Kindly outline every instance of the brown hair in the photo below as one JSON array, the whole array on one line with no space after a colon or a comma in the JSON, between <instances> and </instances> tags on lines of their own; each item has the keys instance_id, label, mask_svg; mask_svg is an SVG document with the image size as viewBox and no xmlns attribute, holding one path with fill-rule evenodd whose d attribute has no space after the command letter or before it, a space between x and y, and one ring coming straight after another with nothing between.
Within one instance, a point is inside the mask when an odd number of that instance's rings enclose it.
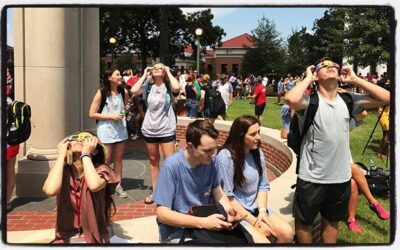
<instances>
[{"instance_id":1,"label":"brown hair","mask_svg":"<svg viewBox=\"0 0 400 250\"><path fill-rule=\"evenodd\" d=\"M196 120L194 121L188 125L186 132L186 143L191 142L194 146L196 149L200 144L201 136L206 135L216 140L218 137L219 133L209 121L205 120Z\"/></svg>"},{"instance_id":2,"label":"brown hair","mask_svg":"<svg viewBox=\"0 0 400 250\"><path fill-rule=\"evenodd\" d=\"M242 115L234 120L230 129L228 137L223 145L220 150L225 149L229 150L234 164L234 186L242 187L245 183L245 177L243 173L244 166L244 162L246 157L244 150L244 139L247 132L250 127L255 124L259 124L260 126L260 121L256 117L249 115ZM250 150L257 168L260 177L262 174L262 169L260 157L260 153L259 148L254 150Z\"/></svg>"}]
</instances>

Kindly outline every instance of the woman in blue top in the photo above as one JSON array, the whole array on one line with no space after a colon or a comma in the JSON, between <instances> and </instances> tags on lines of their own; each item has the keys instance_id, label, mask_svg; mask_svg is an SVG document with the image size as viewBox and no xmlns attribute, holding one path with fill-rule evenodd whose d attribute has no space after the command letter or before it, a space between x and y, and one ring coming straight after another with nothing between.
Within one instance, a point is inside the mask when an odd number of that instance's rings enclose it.
<instances>
[{"instance_id":1,"label":"woman in blue top","mask_svg":"<svg viewBox=\"0 0 400 250\"><path fill-rule=\"evenodd\" d=\"M119 70L116 69L105 72L103 79L103 87L98 90L93 99L89 112L89 117L96 120L97 137L106 146L105 164L109 166L114 161L114 172L119 182L122 180L122 162L126 141L128 136L125 118L125 111L128 106L128 102L129 96L127 91L121 86L122 78ZM119 184L114 192L122 198L126 198L127 194Z\"/></svg>"},{"instance_id":2,"label":"woman in blue top","mask_svg":"<svg viewBox=\"0 0 400 250\"><path fill-rule=\"evenodd\" d=\"M242 223L253 237L255 243L266 243L270 242L285 243L293 242L293 231L291 227L276 214L271 211L267 206L267 192L270 188L266 171L266 166L264 156L260 148L260 125L259 121L256 117L248 115L242 115L234 120L227 139L225 143L221 148L217 156L217 162L222 178L221 185L224 191L229 198L234 209L242 216L248 214Z\"/></svg>"}]
</instances>

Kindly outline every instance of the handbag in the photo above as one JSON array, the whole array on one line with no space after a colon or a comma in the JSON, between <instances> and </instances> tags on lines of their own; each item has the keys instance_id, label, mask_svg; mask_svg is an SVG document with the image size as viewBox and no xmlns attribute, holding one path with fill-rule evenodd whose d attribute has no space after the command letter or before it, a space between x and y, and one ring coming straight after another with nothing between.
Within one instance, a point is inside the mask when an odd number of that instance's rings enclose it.
<instances>
[{"instance_id":1,"label":"handbag","mask_svg":"<svg viewBox=\"0 0 400 250\"><path fill-rule=\"evenodd\" d=\"M246 245L254 243L252 237L244 227L239 223L234 229L230 230L225 230L213 231L205 229L201 229L185 228L179 243L182 244L223 244L242 245ZM218 204L211 204L199 206L194 206L189 210L189 214L199 217L205 217L209 216L213 214L222 214L227 219L227 215L225 210L221 204L217 203ZM186 236L187 238L191 238L193 240L185 241Z\"/></svg>"}]
</instances>

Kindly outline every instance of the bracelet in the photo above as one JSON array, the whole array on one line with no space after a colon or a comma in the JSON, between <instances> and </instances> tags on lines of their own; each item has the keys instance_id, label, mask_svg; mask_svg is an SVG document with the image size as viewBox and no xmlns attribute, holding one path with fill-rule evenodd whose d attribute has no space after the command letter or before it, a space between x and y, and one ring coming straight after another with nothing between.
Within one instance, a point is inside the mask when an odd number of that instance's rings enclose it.
<instances>
[{"instance_id":1,"label":"bracelet","mask_svg":"<svg viewBox=\"0 0 400 250\"><path fill-rule=\"evenodd\" d=\"M259 208L259 213L262 212L267 213L267 209L265 208Z\"/></svg>"},{"instance_id":2,"label":"bracelet","mask_svg":"<svg viewBox=\"0 0 400 250\"><path fill-rule=\"evenodd\" d=\"M80 158L82 162L83 157L87 156L88 157L91 159L91 157L90 153L82 153L80 157Z\"/></svg>"}]
</instances>

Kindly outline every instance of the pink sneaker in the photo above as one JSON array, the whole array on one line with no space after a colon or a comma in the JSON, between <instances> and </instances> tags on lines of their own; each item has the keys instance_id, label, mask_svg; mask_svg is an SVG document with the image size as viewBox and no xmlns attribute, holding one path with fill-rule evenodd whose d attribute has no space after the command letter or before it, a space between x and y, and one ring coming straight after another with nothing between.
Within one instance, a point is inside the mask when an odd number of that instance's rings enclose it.
<instances>
[{"instance_id":1,"label":"pink sneaker","mask_svg":"<svg viewBox=\"0 0 400 250\"><path fill-rule=\"evenodd\" d=\"M347 225L352 232L357 233L362 233L362 231L359 225L355 219L354 218L347 221Z\"/></svg>"},{"instance_id":2,"label":"pink sneaker","mask_svg":"<svg viewBox=\"0 0 400 250\"><path fill-rule=\"evenodd\" d=\"M386 210L383 207L379 202L374 203L376 204L371 204L370 207L371 210L375 212L378 217L382 220L386 220L390 218L390 213Z\"/></svg>"}]
</instances>

